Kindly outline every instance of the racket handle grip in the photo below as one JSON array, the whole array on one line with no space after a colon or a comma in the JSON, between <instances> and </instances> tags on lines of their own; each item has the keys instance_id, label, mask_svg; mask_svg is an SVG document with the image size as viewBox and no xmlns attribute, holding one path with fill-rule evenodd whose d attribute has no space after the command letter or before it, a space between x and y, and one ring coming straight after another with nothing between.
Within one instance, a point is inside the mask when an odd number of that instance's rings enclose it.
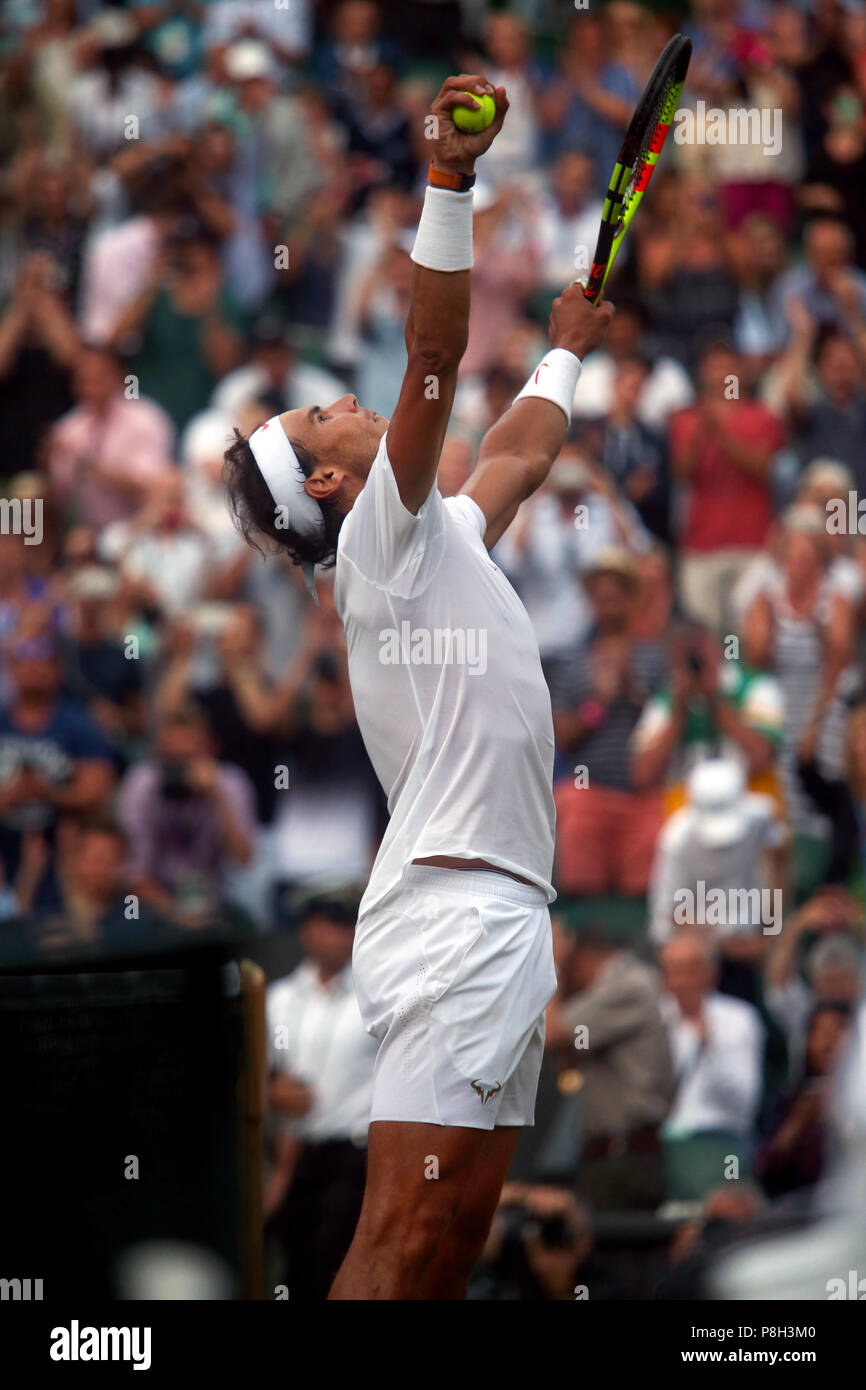
<instances>
[{"instance_id":1,"label":"racket handle grip","mask_svg":"<svg viewBox=\"0 0 866 1390\"><path fill-rule=\"evenodd\" d=\"M578 283L582 284L584 289L584 295L593 305L597 305L601 298L603 288L604 278L603 272L598 275L590 274L586 279L586 284L582 278Z\"/></svg>"}]
</instances>

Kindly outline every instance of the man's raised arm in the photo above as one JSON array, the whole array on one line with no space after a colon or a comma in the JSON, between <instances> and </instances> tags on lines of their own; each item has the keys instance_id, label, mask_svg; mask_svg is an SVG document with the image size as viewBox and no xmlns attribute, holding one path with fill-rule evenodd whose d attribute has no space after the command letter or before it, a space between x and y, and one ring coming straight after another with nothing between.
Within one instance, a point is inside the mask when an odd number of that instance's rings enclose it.
<instances>
[{"instance_id":1,"label":"man's raised arm","mask_svg":"<svg viewBox=\"0 0 866 1390\"><path fill-rule=\"evenodd\" d=\"M425 203L412 256L414 264L410 308L406 325L408 363L401 391L387 434L388 454L404 507L417 513L433 487L453 402L458 368L466 348L470 302L470 270L472 263L472 186L476 158L489 147L503 123L508 106L504 88L495 88L481 76L463 75L448 78L430 109L431 163ZM464 92L492 95L497 115L485 132L465 134L455 127L450 115L456 105L470 105Z\"/></svg>"},{"instance_id":2,"label":"man's raised arm","mask_svg":"<svg viewBox=\"0 0 866 1390\"><path fill-rule=\"evenodd\" d=\"M570 421L572 402L583 357L603 341L615 309L605 301L595 307L585 298L582 287L575 283L554 301L549 326L550 350L504 416L486 433L480 448L475 470L461 491L476 501L488 522L484 543L491 549L515 517L519 505L543 484L564 442Z\"/></svg>"}]
</instances>

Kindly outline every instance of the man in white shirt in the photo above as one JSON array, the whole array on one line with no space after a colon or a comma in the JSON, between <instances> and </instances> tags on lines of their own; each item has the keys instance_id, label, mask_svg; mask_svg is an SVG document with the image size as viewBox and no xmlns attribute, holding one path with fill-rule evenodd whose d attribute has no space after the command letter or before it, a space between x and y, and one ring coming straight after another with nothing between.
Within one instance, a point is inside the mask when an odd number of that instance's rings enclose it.
<instances>
[{"instance_id":1,"label":"man in white shirt","mask_svg":"<svg viewBox=\"0 0 866 1390\"><path fill-rule=\"evenodd\" d=\"M363 1199L373 1071L378 1044L364 1029L352 985L351 958L356 914L344 900L323 896L309 900L299 931L305 960L289 976L270 985L267 994L267 1036L270 1066L269 1097L272 1110L282 1119L275 1146L276 1163L269 1182L265 1208L286 1255L286 1281L292 1300L324 1299L352 1239Z\"/></svg>"},{"instance_id":2,"label":"man in white shirt","mask_svg":"<svg viewBox=\"0 0 866 1390\"><path fill-rule=\"evenodd\" d=\"M552 717L535 638L526 611L489 553L524 501L543 483L565 439L580 359L604 338L613 309L589 304L579 286L570 287L552 307L549 351L506 414L484 437L475 471L457 497L443 499L435 480L468 333L474 164L500 130L508 105L504 90L466 74L448 79L434 102L429 184L412 256L414 267L406 331L408 364L392 421L360 407L355 397L279 416L228 450L226 478L235 513L249 538L262 537L299 561L312 588L314 563L336 563L335 602L346 632L350 677L358 723L392 815L360 909L352 974L365 1025L378 1040L365 1198L357 1233L330 1296L337 1299L461 1299L486 1237L521 1126L532 1122L543 1046L544 1009L555 988L549 913L554 834ZM467 92L493 95L497 114L486 132L459 134L449 114Z\"/></svg>"},{"instance_id":3,"label":"man in white shirt","mask_svg":"<svg viewBox=\"0 0 866 1390\"><path fill-rule=\"evenodd\" d=\"M650 884L650 938L657 943L666 941L679 926L698 925L720 939L759 933L775 937L781 929L781 879L788 832L771 797L747 791L742 770L734 760L709 758L696 766L688 777L689 802L667 819L657 840ZM763 855L771 856L775 885L768 885Z\"/></svg>"},{"instance_id":4,"label":"man in white shirt","mask_svg":"<svg viewBox=\"0 0 866 1390\"><path fill-rule=\"evenodd\" d=\"M663 1129L671 1137L716 1132L748 1138L752 1133L760 1101L765 1030L756 1008L744 1001L715 992L717 973L713 947L704 927L679 933L662 947L660 957L665 992L661 1007L667 1025L677 1080L677 1093Z\"/></svg>"},{"instance_id":5,"label":"man in white shirt","mask_svg":"<svg viewBox=\"0 0 866 1390\"><path fill-rule=\"evenodd\" d=\"M592 263L603 204L593 193L594 169L592 158L579 151L569 151L558 158L550 179L550 188L542 200L534 225L539 251L539 264L544 267L545 282L555 286L567 281L582 269L588 271Z\"/></svg>"}]
</instances>

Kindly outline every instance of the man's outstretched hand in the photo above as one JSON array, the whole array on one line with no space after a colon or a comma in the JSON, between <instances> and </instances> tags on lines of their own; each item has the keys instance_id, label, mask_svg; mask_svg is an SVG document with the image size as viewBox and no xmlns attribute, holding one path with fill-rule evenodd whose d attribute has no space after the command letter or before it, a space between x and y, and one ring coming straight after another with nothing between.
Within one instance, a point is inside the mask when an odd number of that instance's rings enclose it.
<instances>
[{"instance_id":1,"label":"man's outstretched hand","mask_svg":"<svg viewBox=\"0 0 866 1390\"><path fill-rule=\"evenodd\" d=\"M564 348L582 359L605 339L615 308L610 302L603 300L595 307L586 299L582 285L578 283L570 286L554 301L549 322L549 339L551 348Z\"/></svg>"},{"instance_id":2,"label":"man's outstretched hand","mask_svg":"<svg viewBox=\"0 0 866 1390\"><path fill-rule=\"evenodd\" d=\"M463 74L447 78L431 107L430 115L435 118L434 136L431 142L431 158L434 165L445 172L473 174L475 160L489 148L502 126L509 106L504 87L494 88L492 84L481 76ZM496 116L487 129L473 133L463 132L454 125L451 113L456 106L467 105L465 92L491 95L496 106Z\"/></svg>"}]
</instances>

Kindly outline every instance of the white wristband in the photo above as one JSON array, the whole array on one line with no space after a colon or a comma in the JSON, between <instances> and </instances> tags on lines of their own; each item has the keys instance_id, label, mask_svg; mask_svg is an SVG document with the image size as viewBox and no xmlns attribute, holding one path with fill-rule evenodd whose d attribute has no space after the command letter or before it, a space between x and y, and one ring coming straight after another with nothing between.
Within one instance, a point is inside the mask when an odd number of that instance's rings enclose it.
<instances>
[{"instance_id":1,"label":"white wristband","mask_svg":"<svg viewBox=\"0 0 866 1390\"><path fill-rule=\"evenodd\" d=\"M558 405L570 424L574 394L581 370L581 362L577 356L566 349L555 348L548 353L515 399L534 397L546 399Z\"/></svg>"},{"instance_id":2,"label":"white wristband","mask_svg":"<svg viewBox=\"0 0 866 1390\"><path fill-rule=\"evenodd\" d=\"M471 190L463 193L428 185L411 258L416 264L432 270L450 272L471 269L473 264L473 195Z\"/></svg>"}]
</instances>

